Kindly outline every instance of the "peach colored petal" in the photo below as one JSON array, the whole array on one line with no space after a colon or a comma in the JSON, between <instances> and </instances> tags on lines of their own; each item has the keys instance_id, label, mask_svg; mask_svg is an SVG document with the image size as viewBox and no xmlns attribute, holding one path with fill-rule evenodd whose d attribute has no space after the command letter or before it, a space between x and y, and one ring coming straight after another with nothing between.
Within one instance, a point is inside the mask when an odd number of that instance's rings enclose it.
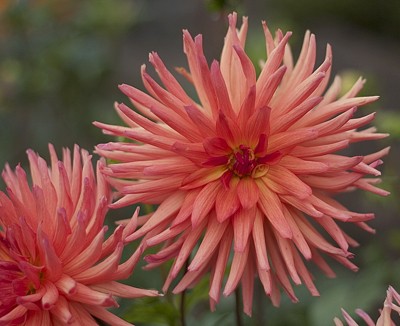
<instances>
[{"instance_id":1,"label":"peach colored petal","mask_svg":"<svg viewBox=\"0 0 400 326\"><path fill-rule=\"evenodd\" d=\"M210 298L212 298L216 303L219 302L220 295L220 291L224 274L229 256L231 247L231 242L233 238L232 228L226 228L224 235L224 241L221 242L219 246L217 259L216 264L211 277L211 283L209 292Z\"/></svg>"},{"instance_id":2,"label":"peach colored petal","mask_svg":"<svg viewBox=\"0 0 400 326\"><path fill-rule=\"evenodd\" d=\"M243 251L235 251L234 254L231 267L228 278L223 291L224 296L229 296L233 292L243 275L248 259L250 245L248 242Z\"/></svg>"},{"instance_id":3,"label":"peach colored petal","mask_svg":"<svg viewBox=\"0 0 400 326\"><path fill-rule=\"evenodd\" d=\"M251 208L258 202L259 198L259 189L255 181L251 178L242 178L239 182L237 186L237 195L241 205L244 209L247 209Z\"/></svg>"},{"instance_id":4,"label":"peach colored petal","mask_svg":"<svg viewBox=\"0 0 400 326\"><path fill-rule=\"evenodd\" d=\"M185 196L184 192L178 192L173 194L167 199L161 203L162 209L155 212L147 222L138 230L126 239L126 241L131 241L136 239L142 236L150 230L164 221L171 218L174 214L178 212L183 201Z\"/></svg>"},{"instance_id":5,"label":"peach colored petal","mask_svg":"<svg viewBox=\"0 0 400 326\"><path fill-rule=\"evenodd\" d=\"M299 178L293 173L289 170L281 166L275 165L271 166L268 172L268 180L264 180L267 184L271 181L276 184L278 188L282 188L275 192L282 193L286 193L299 198L300 199L305 199L312 194L312 190L310 186Z\"/></svg>"},{"instance_id":6,"label":"peach colored petal","mask_svg":"<svg viewBox=\"0 0 400 326\"><path fill-rule=\"evenodd\" d=\"M190 264L188 268L189 271L194 271L199 269L202 264L202 261L206 260L214 251L217 247L217 245L221 240L221 238L225 230L228 225L228 221L221 223L215 219L211 219L208 223L206 232L198 250L195 255Z\"/></svg>"},{"instance_id":7,"label":"peach colored petal","mask_svg":"<svg viewBox=\"0 0 400 326\"><path fill-rule=\"evenodd\" d=\"M234 244L234 252L243 252L246 246L249 242L249 237L252 231L258 208L254 206L249 209L241 209L237 211L233 217Z\"/></svg>"},{"instance_id":8,"label":"peach colored petal","mask_svg":"<svg viewBox=\"0 0 400 326\"><path fill-rule=\"evenodd\" d=\"M254 286L254 266L252 261L251 261L247 264L246 264L241 282L242 290L243 310L250 318L252 315L252 306L253 302ZM249 259L250 261L250 256Z\"/></svg>"},{"instance_id":9,"label":"peach colored petal","mask_svg":"<svg viewBox=\"0 0 400 326\"><path fill-rule=\"evenodd\" d=\"M171 271L172 276L174 277L178 274L180 270L187 260L193 250L193 249L203 232L207 224L207 220L203 220L199 225L188 233L182 245L182 248L177 256Z\"/></svg>"},{"instance_id":10,"label":"peach colored petal","mask_svg":"<svg viewBox=\"0 0 400 326\"><path fill-rule=\"evenodd\" d=\"M252 230L252 235L254 243L256 258L257 256L257 265L259 269L264 270L269 270L270 268L269 260L268 259L267 248L265 240L264 227L263 214L257 209Z\"/></svg>"},{"instance_id":11,"label":"peach colored petal","mask_svg":"<svg viewBox=\"0 0 400 326\"><path fill-rule=\"evenodd\" d=\"M194 201L193 209L191 217L192 225L195 227L208 215L215 204L216 197L221 187L221 185L217 180L206 185L200 192L196 198L195 203Z\"/></svg>"},{"instance_id":12,"label":"peach colored petal","mask_svg":"<svg viewBox=\"0 0 400 326\"><path fill-rule=\"evenodd\" d=\"M277 195L270 190L265 184L261 182L256 182L260 190L259 205L260 209L272 225L279 233L282 237L287 238L292 238L292 232L282 212L281 203Z\"/></svg>"},{"instance_id":13,"label":"peach colored petal","mask_svg":"<svg viewBox=\"0 0 400 326\"><path fill-rule=\"evenodd\" d=\"M236 213L240 207L240 202L238 196L239 196L238 189L238 184L237 180L233 179L230 183L229 188L221 187L219 189L215 199L215 211L217 216L217 220L222 223Z\"/></svg>"}]
</instances>

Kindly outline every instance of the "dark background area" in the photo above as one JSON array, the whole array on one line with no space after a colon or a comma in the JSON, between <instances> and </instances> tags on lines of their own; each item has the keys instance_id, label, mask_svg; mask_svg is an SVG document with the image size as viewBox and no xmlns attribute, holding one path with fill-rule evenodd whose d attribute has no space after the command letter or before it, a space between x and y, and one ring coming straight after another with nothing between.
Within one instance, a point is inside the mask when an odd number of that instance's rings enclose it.
<instances>
[{"instance_id":1,"label":"dark background area","mask_svg":"<svg viewBox=\"0 0 400 326\"><path fill-rule=\"evenodd\" d=\"M373 236L350 227L348 232L363 245L354 251L361 272L353 273L332 264L339 275L334 281L315 273L322 298L310 298L303 287L296 289L301 303L294 305L284 298L281 308L276 309L257 291L253 319L245 319L246 325L333 325L332 316L340 316L340 306L355 316L354 309L360 307L376 317L384 299L387 286L392 283L400 291L399 171L400 106L399 101L400 69L400 0L377 1L345 0L338 1L288 0L270 1L230 0L145 0L85 1L71 0L47 1L43 0L17 1L0 1L0 167L8 161L12 167L19 163L26 167L25 149L31 148L47 158L47 145L50 141L59 149L77 144L91 151L97 143L111 140L91 124L93 120L121 123L113 109L114 101L128 101L118 92L117 84L126 83L142 88L139 67L148 61L148 53L153 50L158 52L168 68L187 65L182 49L182 29L188 29L192 35L203 34L205 52L208 60L219 59L227 26L227 14L234 10L249 17L249 30L247 50L254 62L265 57L261 20L266 20L271 29L293 30L291 45L296 58L306 29L316 34L319 54L318 61L322 63L326 42L333 46L333 75L340 74L349 88L360 75L368 79L362 95L381 95L380 101L360 110L379 112L374 124L381 132L391 132L391 138L354 148L363 155L391 144L392 149L383 166L383 187L393 193L388 199L359 192L340 198L346 205L357 211L374 211L377 217L371 224L378 232ZM120 313L130 317L138 325L148 325L157 316L160 325L175 325L177 318L177 298L167 296L156 302L141 300L123 302ZM230 325L233 321L232 298L222 300L216 313L209 313L207 300L207 283L187 295L192 298L189 317L190 325ZM136 285L159 288L162 278L156 273L145 273L138 269L130 280Z\"/></svg>"}]
</instances>

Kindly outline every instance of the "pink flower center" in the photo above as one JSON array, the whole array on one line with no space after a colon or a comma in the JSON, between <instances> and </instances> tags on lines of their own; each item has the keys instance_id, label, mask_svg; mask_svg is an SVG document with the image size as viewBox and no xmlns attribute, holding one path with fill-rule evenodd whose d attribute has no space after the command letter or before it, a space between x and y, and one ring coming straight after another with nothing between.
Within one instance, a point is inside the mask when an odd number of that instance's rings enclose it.
<instances>
[{"instance_id":1,"label":"pink flower center","mask_svg":"<svg viewBox=\"0 0 400 326\"><path fill-rule=\"evenodd\" d=\"M252 172L257 165L257 160L252 149L244 145L240 145L238 150L233 153L229 161L229 166L232 171L238 176L242 177L243 176L251 175Z\"/></svg>"}]
</instances>

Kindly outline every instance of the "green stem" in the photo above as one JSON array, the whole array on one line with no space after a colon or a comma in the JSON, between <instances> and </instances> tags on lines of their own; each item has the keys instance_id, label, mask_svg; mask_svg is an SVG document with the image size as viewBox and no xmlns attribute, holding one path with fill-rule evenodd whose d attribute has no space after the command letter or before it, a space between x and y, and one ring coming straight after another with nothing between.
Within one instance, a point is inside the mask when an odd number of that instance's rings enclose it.
<instances>
[{"instance_id":1,"label":"green stem","mask_svg":"<svg viewBox=\"0 0 400 326\"><path fill-rule=\"evenodd\" d=\"M181 294L180 308L180 312L181 326L186 326L185 317L185 298L186 290L183 290Z\"/></svg>"},{"instance_id":2,"label":"green stem","mask_svg":"<svg viewBox=\"0 0 400 326\"><path fill-rule=\"evenodd\" d=\"M180 310L180 314L181 326L186 326L185 315L185 305L186 289L181 292ZM184 268L186 274L189 264L190 257L186 260Z\"/></svg>"},{"instance_id":3,"label":"green stem","mask_svg":"<svg viewBox=\"0 0 400 326\"><path fill-rule=\"evenodd\" d=\"M242 316L241 309L241 292L239 287L238 286L235 290L235 312L236 322L236 326L243 326Z\"/></svg>"}]
</instances>

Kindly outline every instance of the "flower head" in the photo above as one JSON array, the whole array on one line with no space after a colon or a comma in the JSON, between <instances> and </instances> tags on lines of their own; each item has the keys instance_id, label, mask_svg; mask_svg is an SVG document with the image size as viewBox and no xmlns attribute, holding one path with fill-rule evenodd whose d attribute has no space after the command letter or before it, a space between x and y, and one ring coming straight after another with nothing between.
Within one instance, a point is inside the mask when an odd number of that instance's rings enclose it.
<instances>
[{"instance_id":1,"label":"flower head","mask_svg":"<svg viewBox=\"0 0 400 326\"><path fill-rule=\"evenodd\" d=\"M384 306L382 310L381 309L381 314L376 323L376 324L367 313L360 309L357 309L356 312L368 326L396 326L391 317L392 310L396 312L400 315L400 296L393 287L389 286L387 292L387 296L384 302ZM356 322L346 311L342 309L342 313L348 326L359 326ZM336 318L335 317L334 322L336 326L343 326L343 322Z\"/></svg>"},{"instance_id":2,"label":"flower head","mask_svg":"<svg viewBox=\"0 0 400 326\"><path fill-rule=\"evenodd\" d=\"M53 147L50 145L51 165L50 169L42 158L32 151L28 151L32 181L31 187L23 169L18 165L14 171L7 165L2 175L7 187L7 194L0 191L0 325L58 325L65 324L82 325L95 323L93 316L113 325L131 325L109 312L105 308L118 306L114 296L125 297L152 296L157 295L157 291L137 289L115 281L129 276L141 253L141 248L124 263L120 264L121 255L126 239L136 228L137 211L126 227L120 226L105 240L106 227L102 225L112 196L108 185L99 170L103 163L98 161L95 177L90 155L76 146L72 158L68 149L64 150L63 161L59 161Z\"/></svg>"},{"instance_id":3,"label":"flower head","mask_svg":"<svg viewBox=\"0 0 400 326\"><path fill-rule=\"evenodd\" d=\"M314 35L307 32L298 61L295 66L288 43L291 33L283 34L279 29L273 37L263 22L267 56L259 75L244 49L248 24L245 18L240 30L236 29L237 15L231 14L220 62L214 60L209 67L203 52L202 35L192 38L188 31L183 32L184 51L188 59L189 71L178 69L193 85L197 93L199 104L187 94L156 53L151 53L149 59L164 86L157 83L142 66L142 80L149 94L127 85L119 86L141 114L120 103L114 108L128 126L124 127L95 122L105 133L131 140L97 145L97 153L118 163L108 165L104 172L122 196L113 206L121 207L141 202L160 205L155 212L143 218L143 226L128 239L133 240L144 236L147 246L164 245L159 252L145 257L151 268L171 259L174 261L164 287L165 291L189 260L188 268L172 292L177 293L193 285L205 274L210 272L210 300L212 310L218 302L226 268L229 272L222 294L230 295L241 282L245 312L251 314L254 275L258 276L275 306L279 304L280 288L284 289L293 301L297 300L291 284L305 283L313 296L318 294L304 260L313 261L327 276L335 276L323 257L328 255L354 271L358 268L350 262L349 246L358 244L338 227L338 222L353 223L366 230L373 231L365 222L373 218L373 214L351 212L331 196L359 188L384 196L388 193L376 187L379 178L364 178L369 174L377 177L381 173L376 169L388 149L364 156L347 157L337 152L356 142L384 138L373 128L357 130L372 121L375 114L354 118L356 108L377 100L376 96L356 97L364 82L361 78L346 94L340 97L341 82L338 76L327 90L331 67L331 47L327 47L325 59L315 70L316 45ZM319 231L322 227L332 238L327 241Z\"/></svg>"}]
</instances>

